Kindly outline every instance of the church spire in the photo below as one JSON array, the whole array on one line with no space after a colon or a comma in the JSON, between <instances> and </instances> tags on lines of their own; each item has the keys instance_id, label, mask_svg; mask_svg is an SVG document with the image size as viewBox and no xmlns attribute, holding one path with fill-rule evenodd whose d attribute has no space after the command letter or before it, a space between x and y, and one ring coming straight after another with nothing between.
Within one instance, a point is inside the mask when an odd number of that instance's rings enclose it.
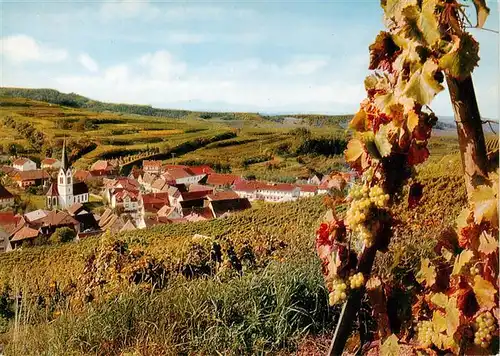
<instances>
[{"instance_id":1,"label":"church spire","mask_svg":"<svg viewBox=\"0 0 500 356\"><path fill-rule=\"evenodd\" d=\"M69 167L69 164L68 159L66 153L66 139L63 140L62 157L61 161L62 167L62 168L65 172Z\"/></svg>"}]
</instances>

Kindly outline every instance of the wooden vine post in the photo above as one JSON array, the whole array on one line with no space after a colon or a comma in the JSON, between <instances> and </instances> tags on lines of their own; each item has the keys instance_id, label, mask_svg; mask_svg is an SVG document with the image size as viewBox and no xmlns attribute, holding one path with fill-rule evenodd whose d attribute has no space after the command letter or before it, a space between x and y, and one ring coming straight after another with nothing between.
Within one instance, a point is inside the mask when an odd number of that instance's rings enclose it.
<instances>
[{"instance_id":1,"label":"wooden vine post","mask_svg":"<svg viewBox=\"0 0 500 356\"><path fill-rule=\"evenodd\" d=\"M488 169L487 154L481 118L475 94L472 78L469 75L465 80L460 80L447 76L447 83L457 128L458 137L465 182L467 194L470 199L475 187L481 184L485 184Z\"/></svg>"},{"instance_id":2,"label":"wooden vine post","mask_svg":"<svg viewBox=\"0 0 500 356\"><path fill-rule=\"evenodd\" d=\"M499 334L495 326L500 318L500 309L495 309L498 302L498 186L495 182L499 177L489 172L484 133L471 75L479 60L479 45L465 29L465 22L470 23L459 0L381 0L387 31L380 32L370 47L370 69L375 71L364 80L367 96L349 125L354 134L345 151L346 160L361 177L361 181L350 188L346 201L350 204L345 216L339 217L335 214L322 223L317 232L316 247L322 266L331 305L342 305L340 317L328 352L329 356L342 355L365 292L365 283L370 276L377 251L386 251L392 234L392 217L390 206L414 172L414 166L424 162L429 156L427 144L437 119L429 106L435 95L444 89L442 82L446 78L456 123L466 189L469 202L457 220L456 242L441 242L437 266L428 259L421 259L421 271L417 275L420 296L412 309L413 322L418 322L410 343L391 333L387 315L380 317L378 348L382 355L402 354L401 347L433 351L439 350L456 354L481 352L491 347L491 340ZM489 13L485 0L472 0L477 11L477 27L482 27ZM385 298L383 291L370 289L368 295L372 302L381 304ZM409 208L418 202L418 198L411 196L413 188L421 189L416 182L408 195ZM371 278L370 287L380 287L382 282L379 278ZM379 315L385 313L386 307L378 305L373 311ZM439 277L448 280L447 285L435 283Z\"/></svg>"}]
</instances>

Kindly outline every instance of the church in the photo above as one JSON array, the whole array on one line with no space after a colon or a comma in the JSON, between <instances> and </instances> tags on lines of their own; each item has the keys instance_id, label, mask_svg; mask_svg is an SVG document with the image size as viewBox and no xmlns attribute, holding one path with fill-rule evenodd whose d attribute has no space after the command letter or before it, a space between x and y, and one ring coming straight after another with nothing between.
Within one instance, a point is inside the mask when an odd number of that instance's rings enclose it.
<instances>
[{"instance_id":1,"label":"church","mask_svg":"<svg viewBox=\"0 0 500 356\"><path fill-rule=\"evenodd\" d=\"M48 209L66 209L75 203L85 203L89 201L88 186L83 182L78 182L74 183L73 178L73 173L68 161L66 153L65 140L63 146L61 164L57 178L57 181L52 183L46 195L46 204Z\"/></svg>"}]
</instances>

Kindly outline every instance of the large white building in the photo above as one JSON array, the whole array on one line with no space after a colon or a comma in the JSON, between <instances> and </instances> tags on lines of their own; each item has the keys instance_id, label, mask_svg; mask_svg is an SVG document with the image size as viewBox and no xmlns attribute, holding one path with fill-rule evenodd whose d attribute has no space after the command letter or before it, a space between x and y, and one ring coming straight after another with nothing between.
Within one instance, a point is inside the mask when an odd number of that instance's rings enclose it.
<instances>
[{"instance_id":1,"label":"large white building","mask_svg":"<svg viewBox=\"0 0 500 356\"><path fill-rule=\"evenodd\" d=\"M78 182L74 183L73 176L73 172L68 162L65 149L65 141L63 147L61 163L61 167L57 177L57 181L52 183L46 195L47 197L46 205L50 209L58 208L59 209L66 209L75 203L86 203L89 199L88 186L83 182Z\"/></svg>"}]
</instances>

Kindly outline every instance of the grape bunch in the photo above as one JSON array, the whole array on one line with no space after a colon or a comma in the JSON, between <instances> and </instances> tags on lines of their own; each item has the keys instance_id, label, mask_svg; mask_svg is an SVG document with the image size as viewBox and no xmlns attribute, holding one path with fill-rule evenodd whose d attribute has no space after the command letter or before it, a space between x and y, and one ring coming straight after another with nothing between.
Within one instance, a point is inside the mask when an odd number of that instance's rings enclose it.
<instances>
[{"instance_id":1,"label":"grape bunch","mask_svg":"<svg viewBox=\"0 0 500 356\"><path fill-rule=\"evenodd\" d=\"M426 346L427 347L431 345L432 343L432 337L434 332L433 327L433 325L431 321L423 321L419 322L416 329L417 329L417 336L418 340L422 346Z\"/></svg>"},{"instance_id":2,"label":"grape bunch","mask_svg":"<svg viewBox=\"0 0 500 356\"><path fill-rule=\"evenodd\" d=\"M333 291L329 293L329 301L330 305L334 305L343 303L347 298L346 289L347 289L347 285L341 280L339 279L334 281L332 287Z\"/></svg>"},{"instance_id":3,"label":"grape bunch","mask_svg":"<svg viewBox=\"0 0 500 356\"><path fill-rule=\"evenodd\" d=\"M382 188L379 186L375 186L370 188L366 185L357 185L352 187L347 197L351 202L350 207L346 214L346 222L351 230L358 233L361 239L368 247L372 245L373 241L373 236L372 229L369 223L370 210L375 207L381 208L386 206L389 199L389 195L384 193Z\"/></svg>"},{"instance_id":4,"label":"grape bunch","mask_svg":"<svg viewBox=\"0 0 500 356\"><path fill-rule=\"evenodd\" d=\"M479 274L480 271L479 270L476 266L472 266L471 268L470 266L470 272L471 276L475 276L475 275Z\"/></svg>"},{"instance_id":5,"label":"grape bunch","mask_svg":"<svg viewBox=\"0 0 500 356\"><path fill-rule=\"evenodd\" d=\"M496 325L496 321L491 312L487 311L487 312L480 314L476 319L474 325L475 332L474 343L479 346L483 348L488 348L492 339L495 334L497 329Z\"/></svg>"},{"instance_id":6,"label":"grape bunch","mask_svg":"<svg viewBox=\"0 0 500 356\"><path fill-rule=\"evenodd\" d=\"M379 186L376 185L370 189L369 194L370 201L376 205L378 207L382 208L387 206L387 202L389 201L389 195L384 193L383 189Z\"/></svg>"},{"instance_id":7,"label":"grape bunch","mask_svg":"<svg viewBox=\"0 0 500 356\"><path fill-rule=\"evenodd\" d=\"M360 272L356 274L355 274L349 278L350 288L353 289L360 288L364 285L365 281L363 274Z\"/></svg>"}]
</instances>

